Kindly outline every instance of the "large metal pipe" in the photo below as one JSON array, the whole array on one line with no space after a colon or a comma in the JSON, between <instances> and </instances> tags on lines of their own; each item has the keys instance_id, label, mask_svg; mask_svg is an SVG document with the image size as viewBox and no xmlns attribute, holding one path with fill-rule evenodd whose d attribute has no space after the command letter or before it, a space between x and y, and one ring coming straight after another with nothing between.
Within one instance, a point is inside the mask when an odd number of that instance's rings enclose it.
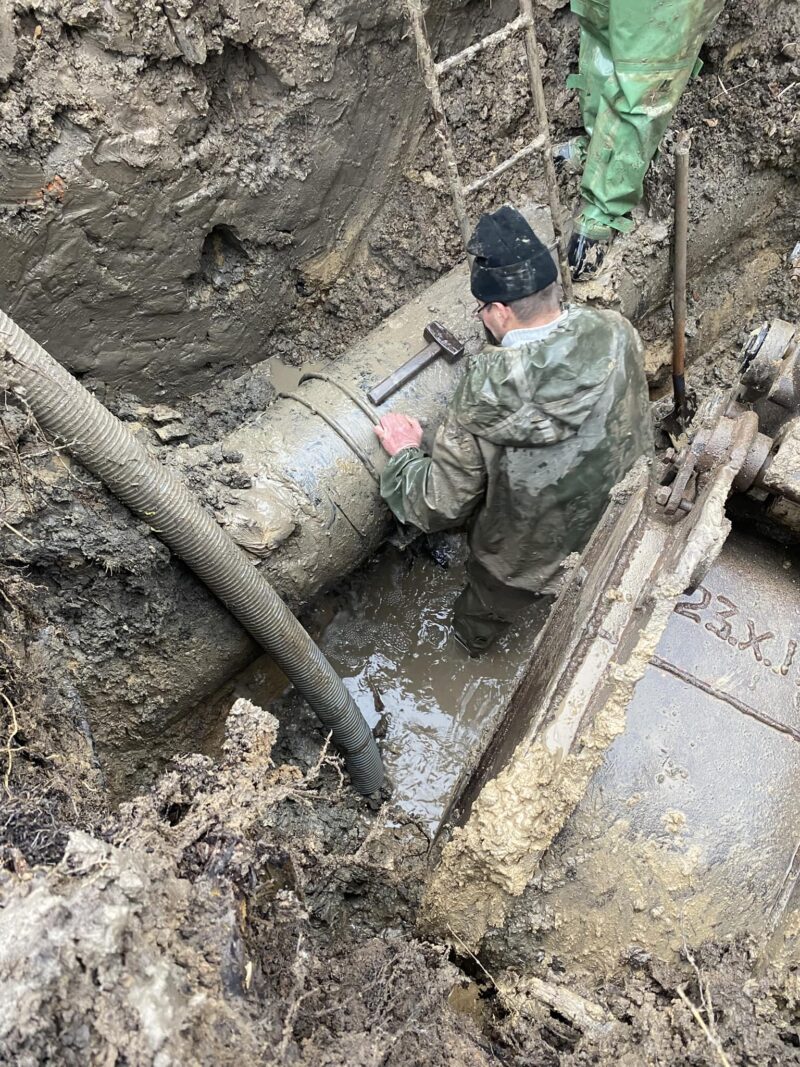
<instances>
[{"instance_id":1,"label":"large metal pipe","mask_svg":"<svg viewBox=\"0 0 800 1067\"><path fill-rule=\"evenodd\" d=\"M215 446L172 449L169 458L190 485L199 479L209 488L204 501L290 607L298 608L368 559L393 529L390 513L380 498L377 476L385 461L366 406L365 393L424 343L422 329L432 319L441 319L476 351L481 345L465 266L440 279L420 297L393 314L321 375L307 379ZM142 784L171 752L203 749L216 730L215 714L206 711L207 698L259 653L251 639L178 561L166 562L144 545L139 548L135 572L119 595L120 581L95 562L100 553L88 550L80 561L75 550L60 575L66 599L85 616L79 631L71 620L62 629L69 640L74 683L84 703L103 765L115 792L125 793ZM437 361L383 405L376 414L396 408L417 415L430 434L436 429L462 368ZM22 527L33 547L22 541L12 547L21 560L45 581L53 566L45 532L32 524ZM234 489L226 484L233 467L217 463L221 443L224 455L241 454L236 473L249 477L250 488ZM85 618L103 601L102 640L93 648L81 634L92 632ZM109 508L107 543L112 554L120 549ZM73 529L86 518L78 510L61 520ZM114 639L133 630L138 639ZM66 472L63 487L74 497Z\"/></svg>"},{"instance_id":2,"label":"large metal pipe","mask_svg":"<svg viewBox=\"0 0 800 1067\"><path fill-rule=\"evenodd\" d=\"M431 439L463 368L436 360L376 410L366 401L366 392L424 344L423 329L431 319L440 318L475 351L481 346L479 331L473 316L466 269L460 269L443 278L417 299L399 310L347 352L328 371L304 374L295 388L286 388L273 405L226 437L222 444L226 454L240 455L238 466L250 479L249 489L223 491L218 515L251 551L259 551L252 540L264 542L260 566L290 603L301 605L348 573L372 555L393 528L390 512L380 498L379 476L386 459L374 433L374 419L391 410L405 411L419 418ZM209 449L185 450L184 463L204 466Z\"/></svg>"},{"instance_id":3,"label":"large metal pipe","mask_svg":"<svg viewBox=\"0 0 800 1067\"><path fill-rule=\"evenodd\" d=\"M354 701L324 656L258 569L172 473L147 452L130 431L47 352L0 309L0 342L5 350L0 366L3 385L20 389L38 422L68 445L68 450L96 475L176 553L215 594L274 659L317 714L344 753L354 787L365 795L379 790L383 780L383 768L374 737Z\"/></svg>"}]
</instances>

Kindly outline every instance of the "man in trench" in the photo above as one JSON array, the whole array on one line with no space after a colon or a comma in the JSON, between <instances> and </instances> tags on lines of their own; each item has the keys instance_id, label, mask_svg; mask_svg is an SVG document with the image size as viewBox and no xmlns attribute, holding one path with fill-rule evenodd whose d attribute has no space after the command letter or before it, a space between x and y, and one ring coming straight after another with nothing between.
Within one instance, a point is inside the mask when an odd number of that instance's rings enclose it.
<instances>
[{"instance_id":1,"label":"man in trench","mask_svg":"<svg viewBox=\"0 0 800 1067\"><path fill-rule=\"evenodd\" d=\"M641 342L631 324L614 311L572 306L562 309L554 259L519 212L506 205L494 213L482 216L467 247L474 258L470 289L478 304L475 311L492 343L470 360L435 437L430 457L421 450L423 428L414 417L394 412L383 417L375 430L390 458L381 475L381 494L399 520L428 532L467 524L469 552L467 566L468 584L456 601L453 618L454 634L473 656L485 652L523 609L541 596L555 593L562 560L585 546L606 505L610 489L653 444Z\"/></svg>"}]
</instances>

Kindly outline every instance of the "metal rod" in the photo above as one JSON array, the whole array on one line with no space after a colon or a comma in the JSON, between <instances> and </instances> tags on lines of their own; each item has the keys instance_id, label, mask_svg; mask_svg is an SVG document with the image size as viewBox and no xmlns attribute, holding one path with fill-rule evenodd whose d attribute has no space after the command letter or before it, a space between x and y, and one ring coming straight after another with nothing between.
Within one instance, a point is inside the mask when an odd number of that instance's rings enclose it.
<instances>
[{"instance_id":1,"label":"metal rod","mask_svg":"<svg viewBox=\"0 0 800 1067\"><path fill-rule=\"evenodd\" d=\"M504 27L441 62L435 64L435 72L439 76L466 62L486 49L505 40L521 29L526 27L528 23L527 16L520 15Z\"/></svg>"},{"instance_id":2,"label":"metal rod","mask_svg":"<svg viewBox=\"0 0 800 1067\"><path fill-rule=\"evenodd\" d=\"M675 171L674 269L673 318L673 345L672 376L676 415L686 415L685 366L686 295L687 263L688 215L689 136L684 134L674 149Z\"/></svg>"},{"instance_id":3,"label":"metal rod","mask_svg":"<svg viewBox=\"0 0 800 1067\"><path fill-rule=\"evenodd\" d=\"M558 254L563 292L567 301L572 300L572 279L567 260L566 238L563 209L560 200L555 167L552 155L549 122L541 74L532 0L519 0L520 13L526 19L525 34L525 41L532 98L534 104L539 136L543 137L543 161L550 211L554 233L558 243Z\"/></svg>"},{"instance_id":4,"label":"metal rod","mask_svg":"<svg viewBox=\"0 0 800 1067\"><path fill-rule=\"evenodd\" d=\"M407 6L417 48L418 56L425 84L430 95L436 129L441 142L443 155L454 208L465 250L471 236L472 226L468 215L461 181L454 149L441 96L434 60L425 30L421 0L407 0Z\"/></svg>"},{"instance_id":5,"label":"metal rod","mask_svg":"<svg viewBox=\"0 0 800 1067\"><path fill-rule=\"evenodd\" d=\"M533 141L500 164L490 172L463 188L465 195L469 195L485 186L522 160L538 151L542 150L546 142L540 133Z\"/></svg>"},{"instance_id":6,"label":"metal rod","mask_svg":"<svg viewBox=\"0 0 800 1067\"><path fill-rule=\"evenodd\" d=\"M317 380L322 381L338 389L354 403L366 416L376 426L380 421L378 416L365 399L353 390L336 379L328 375L318 372L307 372L301 375L298 385L310 380Z\"/></svg>"},{"instance_id":7,"label":"metal rod","mask_svg":"<svg viewBox=\"0 0 800 1067\"><path fill-rule=\"evenodd\" d=\"M307 399L293 392L281 392L276 395L280 398L292 400L304 407L325 422L342 441L347 445L360 461L376 483L380 486L380 476L371 460L346 430L341 427L333 418L318 408Z\"/></svg>"},{"instance_id":8,"label":"metal rod","mask_svg":"<svg viewBox=\"0 0 800 1067\"><path fill-rule=\"evenodd\" d=\"M377 407L382 405L387 399L413 379L423 370L433 362L441 352L441 347L437 341L433 341L422 349L369 391L367 395L370 402Z\"/></svg>"}]
</instances>

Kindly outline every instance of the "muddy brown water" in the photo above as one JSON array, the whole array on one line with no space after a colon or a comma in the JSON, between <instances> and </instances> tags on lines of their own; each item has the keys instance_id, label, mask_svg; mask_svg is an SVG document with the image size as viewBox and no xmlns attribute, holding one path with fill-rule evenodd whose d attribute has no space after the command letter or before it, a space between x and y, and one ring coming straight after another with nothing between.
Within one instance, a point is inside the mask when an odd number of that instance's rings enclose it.
<instances>
[{"instance_id":1,"label":"muddy brown water","mask_svg":"<svg viewBox=\"0 0 800 1067\"><path fill-rule=\"evenodd\" d=\"M304 364L301 368L287 364L276 358L272 358L267 361L269 369L270 382L278 393L293 392L300 383L300 379L304 374L324 370L323 364L313 362Z\"/></svg>"},{"instance_id":2,"label":"muddy brown water","mask_svg":"<svg viewBox=\"0 0 800 1067\"><path fill-rule=\"evenodd\" d=\"M461 560L445 568L419 555L411 563L398 551L388 551L363 570L347 590L345 602L320 638L322 647L370 724L384 732L383 751L388 773L394 783L396 801L435 831L472 750L505 705L547 614L547 607L533 606L489 653L475 660L453 639L450 618L453 604L466 580Z\"/></svg>"},{"instance_id":3,"label":"muddy brown water","mask_svg":"<svg viewBox=\"0 0 800 1067\"><path fill-rule=\"evenodd\" d=\"M446 562L445 567L417 544L403 551L389 546L350 579L342 591L323 599L307 622L310 630L371 726L376 729L395 801L434 834L461 776L473 759L484 735L493 728L528 660L549 608L539 604L526 611L488 654L473 660L453 638L450 620L453 604L465 582L463 538L450 534L436 545L436 556ZM225 702L244 696L282 716L278 698L285 681L266 655L237 678Z\"/></svg>"}]
</instances>

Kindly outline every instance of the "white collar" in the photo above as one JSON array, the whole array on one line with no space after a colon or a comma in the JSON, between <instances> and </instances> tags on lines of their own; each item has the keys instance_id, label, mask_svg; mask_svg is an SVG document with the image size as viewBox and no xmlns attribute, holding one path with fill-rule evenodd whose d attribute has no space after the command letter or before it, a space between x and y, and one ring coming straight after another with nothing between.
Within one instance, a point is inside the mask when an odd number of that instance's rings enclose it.
<instances>
[{"instance_id":1,"label":"white collar","mask_svg":"<svg viewBox=\"0 0 800 1067\"><path fill-rule=\"evenodd\" d=\"M550 322L538 327L531 327L512 330L506 333L501 342L501 347L516 347L534 341L540 340L558 326L562 324L567 316L568 312L565 308L558 317Z\"/></svg>"}]
</instances>

